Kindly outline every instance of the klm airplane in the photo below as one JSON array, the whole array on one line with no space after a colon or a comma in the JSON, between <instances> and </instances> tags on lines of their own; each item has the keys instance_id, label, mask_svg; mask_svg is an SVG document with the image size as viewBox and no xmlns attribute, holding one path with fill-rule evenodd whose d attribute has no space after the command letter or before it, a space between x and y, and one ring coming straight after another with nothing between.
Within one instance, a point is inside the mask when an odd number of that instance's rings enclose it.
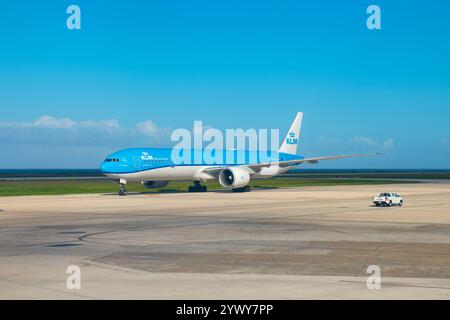
<instances>
[{"instance_id":1,"label":"klm airplane","mask_svg":"<svg viewBox=\"0 0 450 320\"><path fill-rule=\"evenodd\" d=\"M228 163L224 162L219 164L208 164L203 161L177 164L172 161L172 148L134 148L122 150L109 155L100 166L103 174L116 180L120 184L119 195L126 195L127 191L125 187L128 181L140 181L146 188L160 188L165 186L171 181L193 181L194 185L189 187L188 192L206 192L208 188L200 183L210 180L217 180L225 188L237 192L250 191L249 183L251 179L260 178L270 178L290 170L293 166L303 163L317 163L317 161L367 156L372 154L341 155L320 157L305 158L296 154L298 145L303 114L298 112L280 148L276 154L269 154L270 161L263 159L258 151L246 150L224 150L215 152L223 152L221 159L244 159L239 163L234 162ZM186 150L193 155L197 150Z\"/></svg>"}]
</instances>

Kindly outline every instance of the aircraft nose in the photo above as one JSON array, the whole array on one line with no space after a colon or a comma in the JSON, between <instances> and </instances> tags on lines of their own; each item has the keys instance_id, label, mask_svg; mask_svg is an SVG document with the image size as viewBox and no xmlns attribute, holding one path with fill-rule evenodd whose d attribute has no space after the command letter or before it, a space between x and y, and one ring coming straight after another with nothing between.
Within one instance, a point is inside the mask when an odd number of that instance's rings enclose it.
<instances>
[{"instance_id":1,"label":"aircraft nose","mask_svg":"<svg viewBox=\"0 0 450 320\"><path fill-rule=\"evenodd\" d=\"M108 167L108 162L104 161L101 166L100 169L102 172L103 173L108 172L109 166Z\"/></svg>"}]
</instances>

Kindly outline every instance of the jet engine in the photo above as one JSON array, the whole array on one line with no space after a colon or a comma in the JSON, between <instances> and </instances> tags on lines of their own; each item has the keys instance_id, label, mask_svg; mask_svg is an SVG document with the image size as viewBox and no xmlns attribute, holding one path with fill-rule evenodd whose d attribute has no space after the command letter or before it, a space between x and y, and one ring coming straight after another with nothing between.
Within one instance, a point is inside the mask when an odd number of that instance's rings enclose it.
<instances>
[{"instance_id":1,"label":"jet engine","mask_svg":"<svg viewBox=\"0 0 450 320\"><path fill-rule=\"evenodd\" d=\"M248 171L242 168L236 167L230 167L224 169L220 171L219 176L219 181L221 185L225 188L232 189L240 188L244 187L248 185L250 181L250 176Z\"/></svg>"},{"instance_id":2,"label":"jet engine","mask_svg":"<svg viewBox=\"0 0 450 320\"><path fill-rule=\"evenodd\" d=\"M145 188L161 188L169 184L169 181L143 181L142 184L143 184Z\"/></svg>"}]
</instances>

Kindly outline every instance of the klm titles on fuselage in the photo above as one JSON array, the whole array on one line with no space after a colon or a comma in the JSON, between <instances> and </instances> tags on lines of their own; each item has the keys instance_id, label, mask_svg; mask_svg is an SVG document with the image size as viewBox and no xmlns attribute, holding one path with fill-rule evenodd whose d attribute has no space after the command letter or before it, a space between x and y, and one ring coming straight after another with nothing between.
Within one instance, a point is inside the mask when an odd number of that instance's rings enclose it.
<instances>
[{"instance_id":1,"label":"klm titles on fuselage","mask_svg":"<svg viewBox=\"0 0 450 320\"><path fill-rule=\"evenodd\" d=\"M151 155L150 156L148 152L142 152L140 157L142 161L166 161L169 159L167 158L156 158Z\"/></svg>"},{"instance_id":2,"label":"klm titles on fuselage","mask_svg":"<svg viewBox=\"0 0 450 320\"><path fill-rule=\"evenodd\" d=\"M148 152L142 152L141 156L141 160L145 161L154 160L153 156L148 154Z\"/></svg>"}]
</instances>

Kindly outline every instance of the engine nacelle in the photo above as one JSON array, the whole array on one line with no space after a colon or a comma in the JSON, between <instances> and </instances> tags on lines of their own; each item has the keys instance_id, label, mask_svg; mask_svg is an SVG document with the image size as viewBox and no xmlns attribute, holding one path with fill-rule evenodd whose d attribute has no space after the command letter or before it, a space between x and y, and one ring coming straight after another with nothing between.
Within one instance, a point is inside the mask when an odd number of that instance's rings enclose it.
<instances>
[{"instance_id":1,"label":"engine nacelle","mask_svg":"<svg viewBox=\"0 0 450 320\"><path fill-rule=\"evenodd\" d=\"M220 171L219 176L219 183L225 188L233 189L237 188L241 188L247 186L250 181L250 176L248 171L242 168L236 167L230 167L224 169Z\"/></svg>"},{"instance_id":2,"label":"engine nacelle","mask_svg":"<svg viewBox=\"0 0 450 320\"><path fill-rule=\"evenodd\" d=\"M145 188L161 188L169 184L169 181L143 181L142 184L143 184Z\"/></svg>"}]
</instances>

